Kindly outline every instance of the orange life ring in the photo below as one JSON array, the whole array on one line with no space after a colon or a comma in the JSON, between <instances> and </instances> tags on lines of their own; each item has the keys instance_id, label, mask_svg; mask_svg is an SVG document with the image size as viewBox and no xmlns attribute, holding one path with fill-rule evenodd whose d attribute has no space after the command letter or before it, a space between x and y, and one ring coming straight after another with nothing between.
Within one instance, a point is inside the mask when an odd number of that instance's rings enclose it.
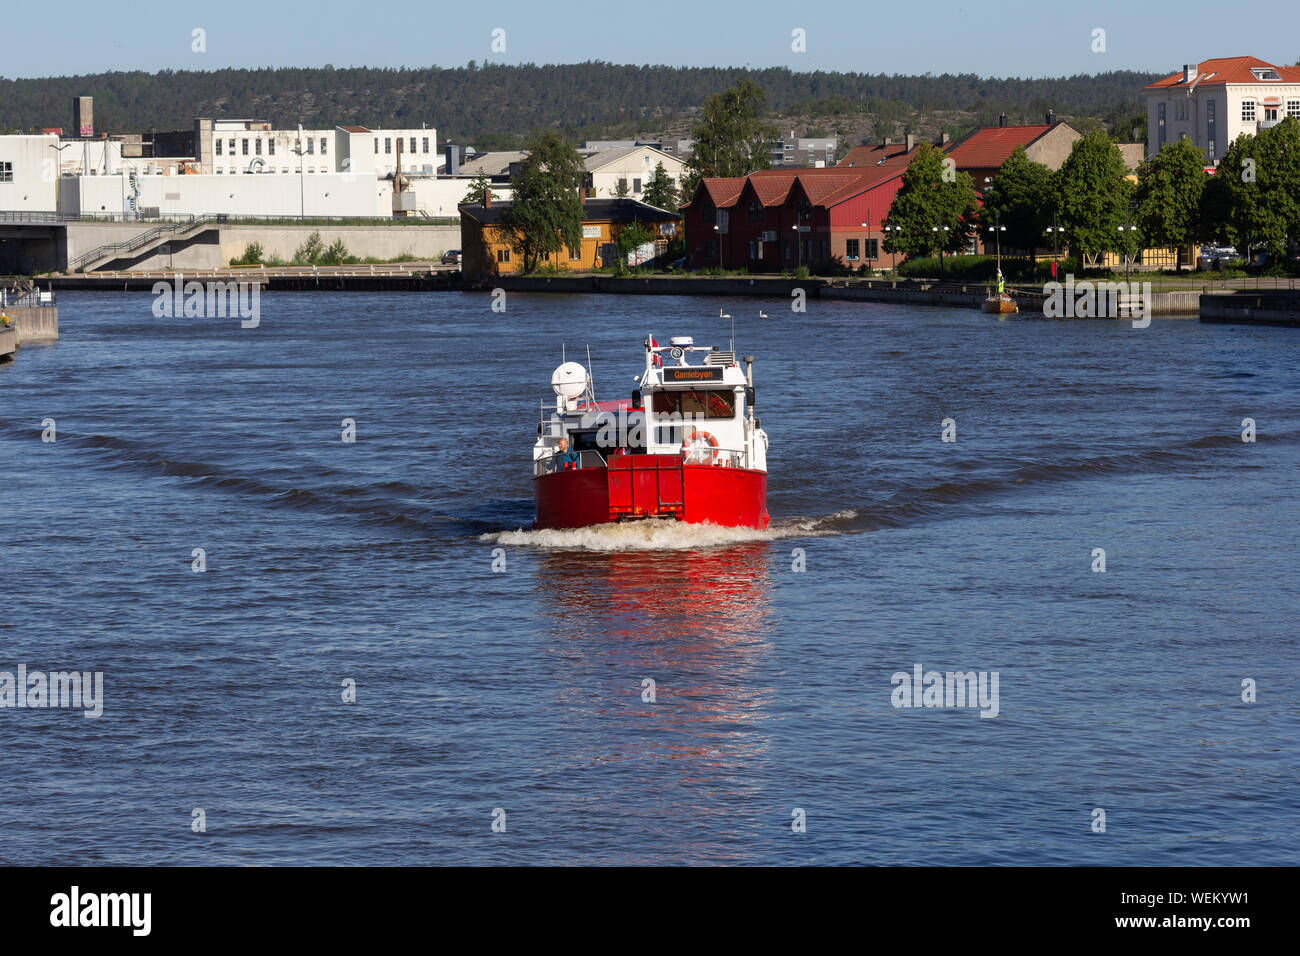
<instances>
[{"instance_id":1,"label":"orange life ring","mask_svg":"<svg viewBox=\"0 0 1300 956\"><path fill-rule=\"evenodd\" d=\"M712 449L711 456L712 463L716 464L719 460L721 455L717 439L710 433L706 431L693 429L683 440L681 451L684 458L689 461L693 453L693 443L697 438L707 440Z\"/></svg>"}]
</instances>

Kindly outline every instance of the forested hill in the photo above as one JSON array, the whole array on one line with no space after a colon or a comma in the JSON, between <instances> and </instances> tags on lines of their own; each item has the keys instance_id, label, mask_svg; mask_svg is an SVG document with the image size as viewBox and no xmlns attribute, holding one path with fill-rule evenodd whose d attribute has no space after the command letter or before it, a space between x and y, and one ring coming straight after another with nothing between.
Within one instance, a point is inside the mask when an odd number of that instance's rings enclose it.
<instances>
[{"instance_id":1,"label":"forested hill","mask_svg":"<svg viewBox=\"0 0 1300 956\"><path fill-rule=\"evenodd\" d=\"M852 114L887 125L917 113L960 111L987 125L1004 109L1015 121L1037 122L1048 107L1068 115L1115 119L1139 110L1141 89L1158 75L1121 72L1043 79L989 79L970 74L910 76L828 72L796 73L787 69L691 68L620 65L598 62L564 65L476 65L451 69L294 68L200 72L117 72L87 76L0 80L0 131L50 126L70 127L73 96L93 95L96 131L116 132L190 128L197 116L267 119L278 128L359 123L378 128L435 126L442 140L476 144L523 135L541 126L557 126L573 136L623 135L669 127L689 116L709 96L747 75L766 91L772 111L778 116Z\"/></svg>"}]
</instances>

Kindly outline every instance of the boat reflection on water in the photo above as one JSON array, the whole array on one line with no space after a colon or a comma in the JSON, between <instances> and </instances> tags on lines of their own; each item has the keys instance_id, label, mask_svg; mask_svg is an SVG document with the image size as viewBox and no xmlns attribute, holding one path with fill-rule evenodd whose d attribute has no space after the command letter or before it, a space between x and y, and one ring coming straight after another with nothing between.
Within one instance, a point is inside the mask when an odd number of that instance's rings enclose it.
<instances>
[{"instance_id":1,"label":"boat reflection on water","mask_svg":"<svg viewBox=\"0 0 1300 956\"><path fill-rule=\"evenodd\" d=\"M545 591L565 635L585 634L639 647L645 645L691 660L709 656L726 646L744 648L760 643L769 612L769 545L765 540L697 550L552 551L541 561L539 586Z\"/></svg>"},{"instance_id":2,"label":"boat reflection on water","mask_svg":"<svg viewBox=\"0 0 1300 956\"><path fill-rule=\"evenodd\" d=\"M759 541L702 550L645 550L610 552L555 551L540 561L537 583L550 617L546 650L553 657L560 709L572 759L587 767L638 762L646 770L637 787L658 792L665 806L690 815L734 814L747 798L755 798L756 765L768 760L771 707L775 696L767 675L775 648L768 638L771 614L770 543ZM647 702L646 678L654 680L655 703Z\"/></svg>"}]
</instances>

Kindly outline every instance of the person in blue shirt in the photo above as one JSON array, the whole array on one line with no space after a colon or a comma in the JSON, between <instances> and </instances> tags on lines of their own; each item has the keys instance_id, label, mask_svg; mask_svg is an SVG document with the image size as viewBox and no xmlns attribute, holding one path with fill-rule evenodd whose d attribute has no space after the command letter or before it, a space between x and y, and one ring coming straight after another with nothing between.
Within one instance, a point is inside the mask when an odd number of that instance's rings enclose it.
<instances>
[{"instance_id":1,"label":"person in blue shirt","mask_svg":"<svg viewBox=\"0 0 1300 956\"><path fill-rule=\"evenodd\" d=\"M557 450L553 457L556 469L575 469L581 466L578 454L570 449L566 438L562 437L558 441Z\"/></svg>"}]
</instances>

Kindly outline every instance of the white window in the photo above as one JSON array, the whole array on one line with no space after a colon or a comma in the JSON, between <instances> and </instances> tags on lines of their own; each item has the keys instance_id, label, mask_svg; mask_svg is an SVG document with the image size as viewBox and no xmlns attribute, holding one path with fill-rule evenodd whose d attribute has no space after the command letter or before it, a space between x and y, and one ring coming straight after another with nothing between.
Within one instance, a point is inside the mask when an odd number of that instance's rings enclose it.
<instances>
[{"instance_id":1,"label":"white window","mask_svg":"<svg viewBox=\"0 0 1300 956\"><path fill-rule=\"evenodd\" d=\"M223 154L223 142L218 138L215 142L215 155L220 156Z\"/></svg>"},{"instance_id":2,"label":"white window","mask_svg":"<svg viewBox=\"0 0 1300 956\"><path fill-rule=\"evenodd\" d=\"M1185 99L1177 99L1175 102L1175 120L1186 120L1187 116L1187 104Z\"/></svg>"},{"instance_id":3,"label":"white window","mask_svg":"<svg viewBox=\"0 0 1300 956\"><path fill-rule=\"evenodd\" d=\"M268 155L275 156L275 138L268 139Z\"/></svg>"},{"instance_id":4,"label":"white window","mask_svg":"<svg viewBox=\"0 0 1300 956\"><path fill-rule=\"evenodd\" d=\"M427 154L429 151L429 137L422 137L422 152Z\"/></svg>"},{"instance_id":5,"label":"white window","mask_svg":"<svg viewBox=\"0 0 1300 956\"><path fill-rule=\"evenodd\" d=\"M320 140L320 153L322 156L327 154L327 140L323 136Z\"/></svg>"},{"instance_id":6,"label":"white window","mask_svg":"<svg viewBox=\"0 0 1300 956\"><path fill-rule=\"evenodd\" d=\"M1256 117L1256 102L1253 100L1242 100L1242 121L1255 121Z\"/></svg>"},{"instance_id":7,"label":"white window","mask_svg":"<svg viewBox=\"0 0 1300 956\"><path fill-rule=\"evenodd\" d=\"M1300 119L1300 99L1288 99L1286 102L1286 115L1290 117Z\"/></svg>"},{"instance_id":8,"label":"white window","mask_svg":"<svg viewBox=\"0 0 1300 956\"><path fill-rule=\"evenodd\" d=\"M416 137L413 136L409 138L409 152L413 154L416 152Z\"/></svg>"}]
</instances>

